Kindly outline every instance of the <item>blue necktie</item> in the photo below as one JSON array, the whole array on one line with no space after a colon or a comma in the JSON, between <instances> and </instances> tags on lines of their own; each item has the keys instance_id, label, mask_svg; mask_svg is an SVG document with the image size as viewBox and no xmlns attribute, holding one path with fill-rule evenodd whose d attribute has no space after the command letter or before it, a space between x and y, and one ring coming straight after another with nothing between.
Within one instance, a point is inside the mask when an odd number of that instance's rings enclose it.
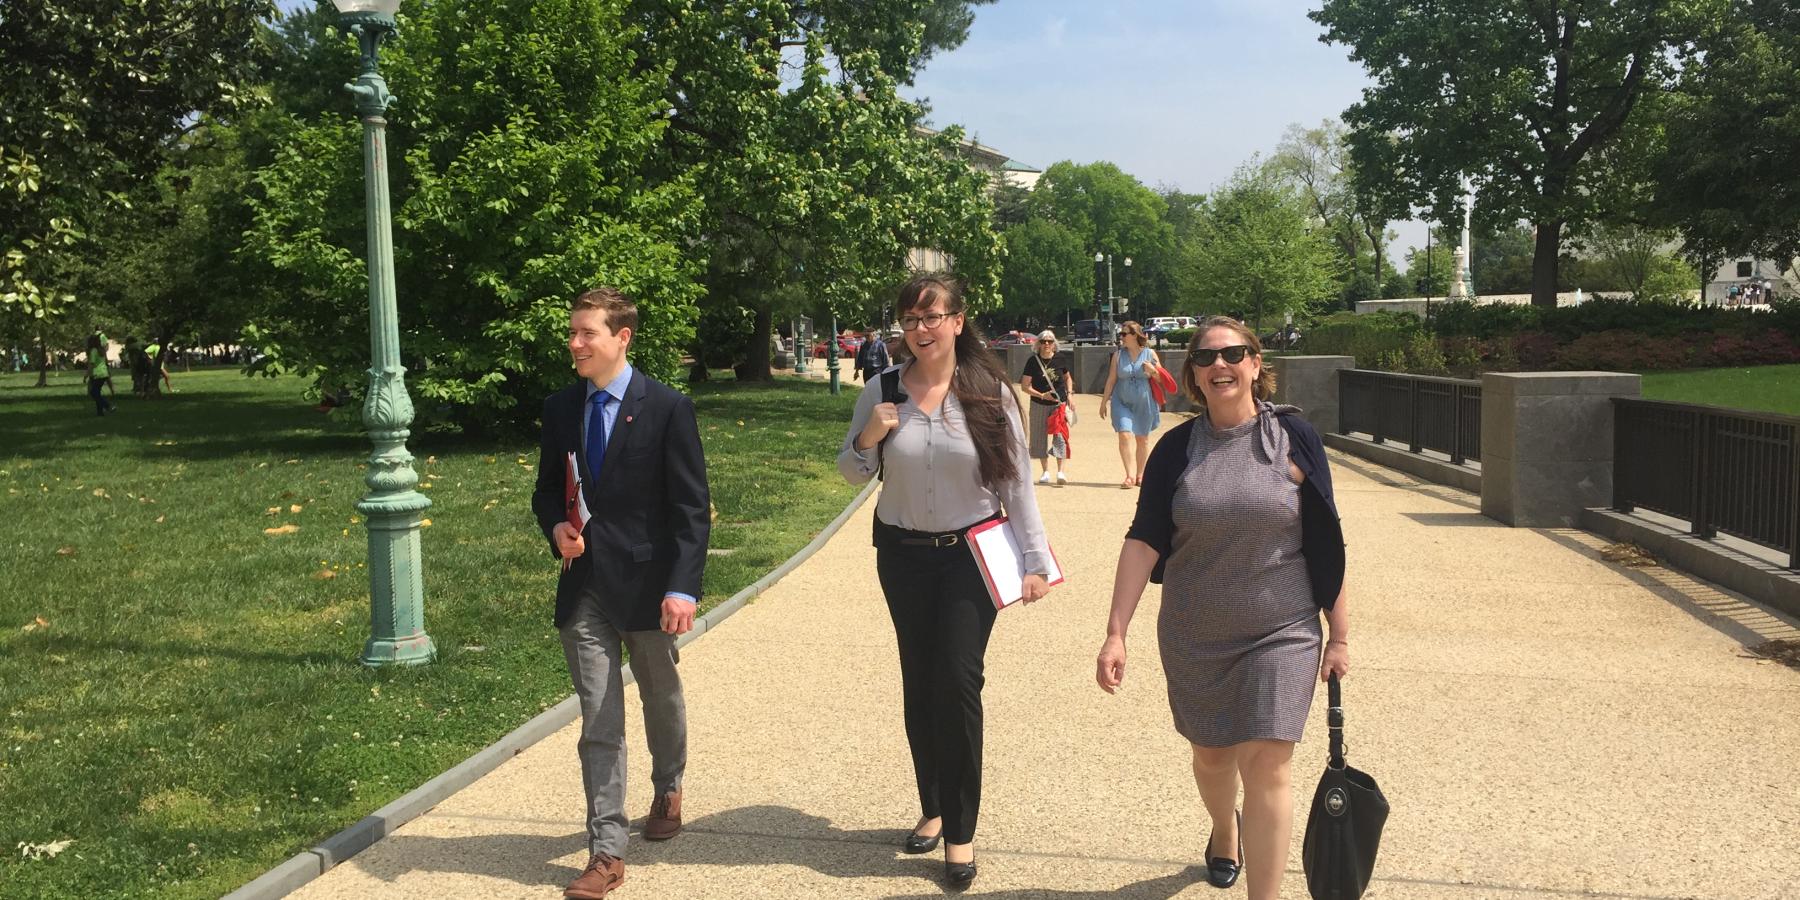
<instances>
[{"instance_id":1,"label":"blue necktie","mask_svg":"<svg viewBox=\"0 0 1800 900\"><path fill-rule=\"evenodd\" d=\"M606 391L602 390L592 395L590 420L587 431L587 455L590 471L590 478L597 482L600 476L605 455L607 440L604 410L611 397Z\"/></svg>"}]
</instances>

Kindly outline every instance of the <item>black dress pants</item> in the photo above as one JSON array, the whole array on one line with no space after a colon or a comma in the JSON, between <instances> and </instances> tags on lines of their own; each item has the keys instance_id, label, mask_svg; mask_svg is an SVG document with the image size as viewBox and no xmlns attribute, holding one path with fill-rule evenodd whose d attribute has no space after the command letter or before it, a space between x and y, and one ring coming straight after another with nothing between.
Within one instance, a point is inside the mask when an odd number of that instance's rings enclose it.
<instances>
[{"instance_id":1,"label":"black dress pants","mask_svg":"<svg viewBox=\"0 0 1800 900\"><path fill-rule=\"evenodd\" d=\"M877 570L897 636L903 684L904 721L924 817L943 817L942 836L947 843L964 844L973 840L980 804L982 757L984 655L997 613L969 548L963 543L939 547L902 544L894 535L899 531L877 525Z\"/></svg>"}]
</instances>

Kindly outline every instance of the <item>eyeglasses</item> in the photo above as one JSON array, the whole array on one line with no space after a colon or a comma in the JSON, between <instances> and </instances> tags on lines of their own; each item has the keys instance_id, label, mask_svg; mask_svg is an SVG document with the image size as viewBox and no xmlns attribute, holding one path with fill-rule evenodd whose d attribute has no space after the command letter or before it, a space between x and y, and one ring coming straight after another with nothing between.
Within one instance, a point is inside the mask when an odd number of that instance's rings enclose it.
<instances>
[{"instance_id":1,"label":"eyeglasses","mask_svg":"<svg viewBox=\"0 0 1800 900\"><path fill-rule=\"evenodd\" d=\"M1194 350L1191 359L1198 367L1210 367L1221 355L1228 364L1236 364L1242 362L1252 349L1247 345L1235 345L1221 348L1198 348Z\"/></svg>"},{"instance_id":2,"label":"eyeglasses","mask_svg":"<svg viewBox=\"0 0 1800 900\"><path fill-rule=\"evenodd\" d=\"M938 313L934 312L921 317L913 315L902 316L899 321L903 331L914 331L922 325L928 329L934 329L953 314L949 313Z\"/></svg>"}]
</instances>

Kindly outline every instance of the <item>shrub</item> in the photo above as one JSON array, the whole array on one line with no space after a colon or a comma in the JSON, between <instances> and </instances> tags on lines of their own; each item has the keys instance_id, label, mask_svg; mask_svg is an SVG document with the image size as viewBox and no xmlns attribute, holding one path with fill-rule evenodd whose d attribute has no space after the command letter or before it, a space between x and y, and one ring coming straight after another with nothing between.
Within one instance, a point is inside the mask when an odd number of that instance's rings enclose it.
<instances>
[{"instance_id":1,"label":"shrub","mask_svg":"<svg viewBox=\"0 0 1800 900\"><path fill-rule=\"evenodd\" d=\"M1418 374L1437 375L1448 375L1449 369L1446 357L1435 338L1428 333L1421 331L1409 334L1404 350L1406 371Z\"/></svg>"},{"instance_id":2,"label":"shrub","mask_svg":"<svg viewBox=\"0 0 1800 900\"><path fill-rule=\"evenodd\" d=\"M1189 328L1172 330L1166 333L1162 338L1169 347L1185 347L1189 344L1196 329Z\"/></svg>"},{"instance_id":3,"label":"shrub","mask_svg":"<svg viewBox=\"0 0 1800 900\"><path fill-rule=\"evenodd\" d=\"M1692 336L1654 336L1632 331L1612 330L1582 336L1565 344L1555 352L1554 368L1623 371L1689 368L1697 364L1697 343Z\"/></svg>"},{"instance_id":4,"label":"shrub","mask_svg":"<svg viewBox=\"0 0 1800 900\"><path fill-rule=\"evenodd\" d=\"M1533 332L1514 336L1509 343L1516 369L1529 371L1550 368L1555 360L1558 342L1555 336L1540 332Z\"/></svg>"},{"instance_id":5,"label":"shrub","mask_svg":"<svg viewBox=\"0 0 1800 900\"><path fill-rule=\"evenodd\" d=\"M1431 326L1441 336L1466 336L1484 339L1538 330L1542 319L1543 309L1525 304L1492 304L1480 305L1467 301L1452 301L1433 305Z\"/></svg>"},{"instance_id":6,"label":"shrub","mask_svg":"<svg viewBox=\"0 0 1800 900\"><path fill-rule=\"evenodd\" d=\"M1381 312L1363 315L1341 311L1318 322L1304 336L1303 343L1306 353L1320 355L1343 355L1355 357L1358 367L1381 367L1377 359L1390 352L1404 364L1405 350L1412 335L1424 335L1423 326L1416 317L1405 313Z\"/></svg>"}]
</instances>

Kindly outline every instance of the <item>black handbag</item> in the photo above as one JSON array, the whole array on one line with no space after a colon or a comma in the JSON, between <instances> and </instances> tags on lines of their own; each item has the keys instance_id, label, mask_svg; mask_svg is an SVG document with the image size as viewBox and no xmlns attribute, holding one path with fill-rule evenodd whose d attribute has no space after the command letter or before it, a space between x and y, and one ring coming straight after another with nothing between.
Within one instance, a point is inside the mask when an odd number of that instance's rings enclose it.
<instances>
[{"instance_id":1,"label":"black handbag","mask_svg":"<svg viewBox=\"0 0 1800 900\"><path fill-rule=\"evenodd\" d=\"M1302 861L1309 892L1313 900L1356 900L1362 896L1372 876L1381 834L1390 806L1372 776L1346 765L1343 747L1344 718L1339 680L1335 674L1329 678L1329 762L1316 788L1303 839Z\"/></svg>"}]
</instances>

